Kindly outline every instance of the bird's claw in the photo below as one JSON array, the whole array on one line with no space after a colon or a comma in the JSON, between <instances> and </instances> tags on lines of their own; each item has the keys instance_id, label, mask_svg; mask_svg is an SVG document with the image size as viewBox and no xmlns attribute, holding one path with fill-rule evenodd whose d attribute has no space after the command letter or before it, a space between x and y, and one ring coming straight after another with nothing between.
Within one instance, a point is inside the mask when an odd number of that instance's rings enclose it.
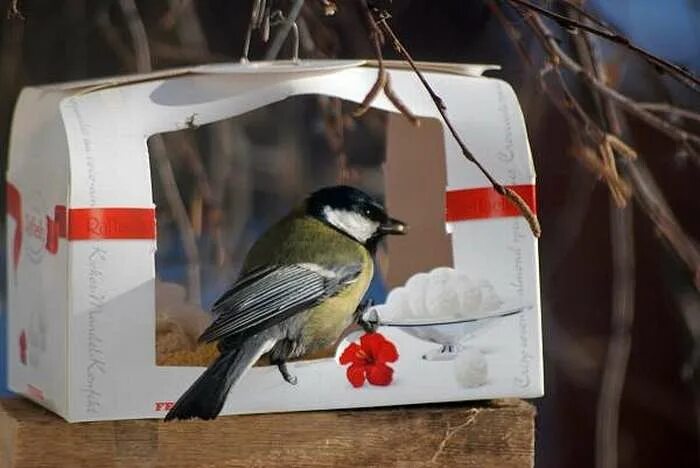
<instances>
[{"instance_id":1,"label":"bird's claw","mask_svg":"<svg viewBox=\"0 0 700 468\"><path fill-rule=\"evenodd\" d=\"M292 385L296 385L298 381L297 377L289 372L286 362L282 361L277 363L278 368L282 376L285 381Z\"/></svg>"},{"instance_id":2,"label":"bird's claw","mask_svg":"<svg viewBox=\"0 0 700 468\"><path fill-rule=\"evenodd\" d=\"M357 322L363 329L367 333L371 333L375 332L379 326L379 317L377 311L373 306L375 302L371 299L362 302L358 308L357 315Z\"/></svg>"}]
</instances>

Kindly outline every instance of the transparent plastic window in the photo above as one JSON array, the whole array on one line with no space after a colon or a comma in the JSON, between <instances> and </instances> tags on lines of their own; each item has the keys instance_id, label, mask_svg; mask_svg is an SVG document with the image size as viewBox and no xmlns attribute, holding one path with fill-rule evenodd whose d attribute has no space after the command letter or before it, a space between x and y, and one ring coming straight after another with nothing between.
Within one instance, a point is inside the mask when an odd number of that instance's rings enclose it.
<instances>
[{"instance_id":1,"label":"transparent plastic window","mask_svg":"<svg viewBox=\"0 0 700 468\"><path fill-rule=\"evenodd\" d=\"M263 232L286 214L308 194L318 188L342 183L362 189L382 202L386 199L384 174L386 113L372 110L360 119L346 117L355 104L321 96L294 97L242 115L204 126L156 135L149 139L154 198L157 207L158 245L156 260L157 365L206 366L218 353L215 344L198 344L196 340L213 318L208 311L210 306L235 280L250 247ZM384 275L387 253L386 244L378 249L378 269L367 293L377 303L384 303L387 288ZM334 346L304 359L333 356Z\"/></svg>"}]
</instances>

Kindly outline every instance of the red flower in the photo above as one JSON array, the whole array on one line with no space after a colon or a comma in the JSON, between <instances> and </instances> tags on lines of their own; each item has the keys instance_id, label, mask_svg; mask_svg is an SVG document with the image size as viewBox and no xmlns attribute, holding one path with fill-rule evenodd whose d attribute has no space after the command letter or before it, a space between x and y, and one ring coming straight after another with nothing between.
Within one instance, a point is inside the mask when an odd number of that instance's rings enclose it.
<instances>
[{"instance_id":1,"label":"red flower","mask_svg":"<svg viewBox=\"0 0 700 468\"><path fill-rule=\"evenodd\" d=\"M351 343L342 353L339 360L341 365L352 364L347 368L346 375L348 380L356 388L363 386L366 379L372 385L386 386L391 383L394 370L385 363L394 362L398 359L398 353L395 345L377 332L364 334L360 339L360 343Z\"/></svg>"}]
</instances>

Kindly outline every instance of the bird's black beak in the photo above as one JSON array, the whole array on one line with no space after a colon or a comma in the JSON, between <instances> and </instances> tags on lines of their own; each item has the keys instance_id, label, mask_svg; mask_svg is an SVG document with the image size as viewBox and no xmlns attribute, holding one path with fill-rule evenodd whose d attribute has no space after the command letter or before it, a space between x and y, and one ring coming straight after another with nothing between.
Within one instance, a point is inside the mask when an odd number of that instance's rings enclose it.
<instances>
[{"instance_id":1,"label":"bird's black beak","mask_svg":"<svg viewBox=\"0 0 700 468\"><path fill-rule=\"evenodd\" d=\"M401 221L392 218L388 218L379 228L379 232L383 235L405 235L409 227Z\"/></svg>"}]
</instances>

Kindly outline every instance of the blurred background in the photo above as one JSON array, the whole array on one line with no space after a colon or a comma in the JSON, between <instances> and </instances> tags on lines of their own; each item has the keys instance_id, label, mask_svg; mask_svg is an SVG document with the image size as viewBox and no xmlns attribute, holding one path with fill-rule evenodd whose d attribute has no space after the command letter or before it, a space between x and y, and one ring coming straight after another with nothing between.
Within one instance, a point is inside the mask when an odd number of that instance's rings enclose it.
<instances>
[{"instance_id":1,"label":"blurred background","mask_svg":"<svg viewBox=\"0 0 700 468\"><path fill-rule=\"evenodd\" d=\"M385 0L393 14L391 24L415 59L498 64L503 69L491 75L506 79L517 91L526 117L538 178L538 212L544 233L540 241L546 396L537 401L537 467L602 467L601 452L615 451L617 463L622 467L700 466L700 347L700 298L692 269L655 215L662 209L675 214L674 228L693 249L700 234L700 199L696 191L700 165L691 149L628 112L619 133L638 153L640 164L619 170L632 181L632 191L648 188L647 196L628 199L627 210L618 209L599 167L582 157L582 135L590 130L587 125L572 126L560 111L572 102L543 92L543 75L550 74L547 50L522 15L502 1L460 0ZM266 208L275 205L279 210L308 191L308 173L339 181L371 180L381 163L384 122L379 114L355 120L349 116L351 109L329 100L307 98L211 126L197 138L173 135L149 144L154 162L164 153L177 171L192 171L199 184L184 196L186 212L196 226L218 238L207 239L201 253L213 266L229 262L235 270L236 252L281 213ZM253 1L201 0L1 0L0 7L0 154L4 171L13 105L22 86L66 81L241 58ZM590 0L576 3L641 46L693 72L700 73L700 0ZM623 47L595 40L598 66L604 70L608 84L638 103L671 103L696 113L657 113L663 121L694 134L700 133L700 94ZM339 2L334 16L323 14L334 2L289 0L272 3L287 15L297 9L301 57L374 58L360 11L350 2ZM562 80L585 111L612 128L610 115L580 76L565 71ZM585 66L590 59L577 34L543 18L559 46ZM197 159L187 148L193 145L234 155L235 166L224 171L211 160ZM251 61L269 56L279 26L271 26L271 41L262 42L260 31L253 32L250 44ZM247 216L244 223L221 223L217 204L226 199ZM284 151L285 143L304 133L310 135L294 148L322 148L313 154L334 153L333 159L307 159L303 151ZM177 246L159 245L159 269L167 271L169 259L182 255ZM562 14L575 14L568 2L532 1ZM273 114L286 123L270 134L266 121ZM170 279L182 281L188 274L173 266ZM277 55L289 58L291 49L286 42ZM610 422L609 413L619 415L619 426ZM390 46L385 46L385 57L396 58ZM610 366L610 352L621 359ZM156 198L168 196L156 187ZM611 426L618 439L610 439ZM3 378L5 360L0 360Z\"/></svg>"}]
</instances>

